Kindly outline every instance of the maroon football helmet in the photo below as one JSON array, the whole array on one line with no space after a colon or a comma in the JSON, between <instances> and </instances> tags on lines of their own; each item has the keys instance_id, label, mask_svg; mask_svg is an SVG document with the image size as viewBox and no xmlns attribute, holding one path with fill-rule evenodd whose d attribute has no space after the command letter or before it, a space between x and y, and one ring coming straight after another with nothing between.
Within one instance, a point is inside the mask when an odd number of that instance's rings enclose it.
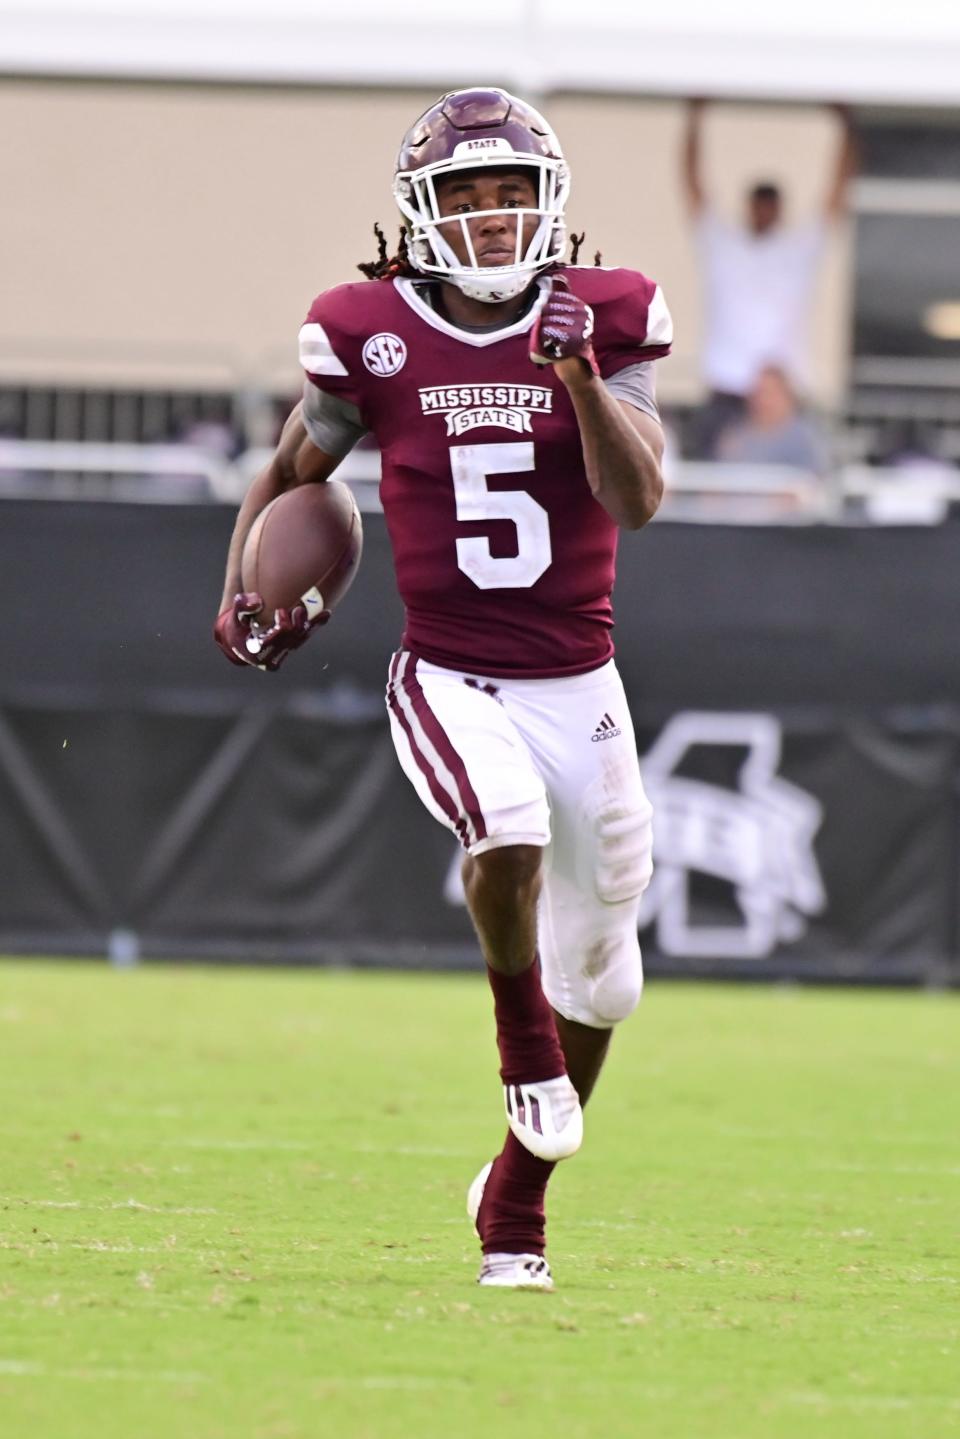
<instances>
[{"instance_id":1,"label":"maroon football helmet","mask_svg":"<svg viewBox=\"0 0 960 1439\"><path fill-rule=\"evenodd\" d=\"M564 211L570 187L569 172L558 142L546 120L532 106L499 88L475 88L451 92L443 96L412 125L400 147L393 191L400 210L412 228L407 250L415 268L448 281L472 298L494 303L520 294L538 272L561 258L566 238ZM467 222L470 216L459 217L470 263L462 263L442 234L435 184L436 178L455 172L495 166L534 170L539 203L534 211L514 208L504 212L517 219L516 255L514 264L482 268L477 262ZM522 217L532 213L538 217L538 227L524 253Z\"/></svg>"}]
</instances>

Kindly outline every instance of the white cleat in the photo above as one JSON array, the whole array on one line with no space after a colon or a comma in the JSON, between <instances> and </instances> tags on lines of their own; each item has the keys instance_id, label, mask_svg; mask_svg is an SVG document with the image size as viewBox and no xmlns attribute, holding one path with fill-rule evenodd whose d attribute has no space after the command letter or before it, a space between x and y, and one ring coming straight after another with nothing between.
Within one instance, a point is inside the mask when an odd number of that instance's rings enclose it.
<instances>
[{"instance_id":1,"label":"white cleat","mask_svg":"<svg viewBox=\"0 0 960 1439\"><path fill-rule=\"evenodd\" d=\"M495 1254L485 1254L477 1283L483 1286L489 1286L546 1291L553 1291L554 1285L549 1265L543 1256L531 1254Z\"/></svg>"},{"instance_id":2,"label":"white cleat","mask_svg":"<svg viewBox=\"0 0 960 1439\"><path fill-rule=\"evenodd\" d=\"M477 1225L478 1215L484 1192L486 1183L492 1169L493 1162L489 1161L481 1170L470 1185L467 1195L466 1208L468 1216L472 1222L478 1238L481 1238Z\"/></svg>"},{"instance_id":3,"label":"white cleat","mask_svg":"<svg viewBox=\"0 0 960 1439\"><path fill-rule=\"evenodd\" d=\"M557 1161L573 1155L581 1146L583 1135L583 1114L577 1093L568 1077L563 1075L557 1078L537 1083L504 1085L505 1106L509 1127L524 1147L538 1158L549 1161Z\"/></svg>"}]
</instances>

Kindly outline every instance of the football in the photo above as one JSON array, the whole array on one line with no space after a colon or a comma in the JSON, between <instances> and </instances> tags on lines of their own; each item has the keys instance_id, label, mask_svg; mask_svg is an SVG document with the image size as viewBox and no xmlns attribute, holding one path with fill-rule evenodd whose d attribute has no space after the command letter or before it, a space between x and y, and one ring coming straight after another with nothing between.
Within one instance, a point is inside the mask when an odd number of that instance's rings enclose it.
<instances>
[{"instance_id":1,"label":"football","mask_svg":"<svg viewBox=\"0 0 960 1439\"><path fill-rule=\"evenodd\" d=\"M245 541L240 567L243 592L257 592L265 603L258 622L269 625L276 608L292 609L302 603L311 618L326 610L334 609L353 582L362 552L362 522L354 497L346 484L336 480L301 485L278 496L258 515Z\"/></svg>"}]
</instances>

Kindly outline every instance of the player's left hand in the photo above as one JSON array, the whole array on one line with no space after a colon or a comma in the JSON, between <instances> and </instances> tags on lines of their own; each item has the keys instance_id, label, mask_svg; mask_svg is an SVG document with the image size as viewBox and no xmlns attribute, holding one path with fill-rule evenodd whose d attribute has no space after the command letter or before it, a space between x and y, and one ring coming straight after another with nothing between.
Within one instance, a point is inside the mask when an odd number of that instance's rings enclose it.
<instances>
[{"instance_id":1,"label":"player's left hand","mask_svg":"<svg viewBox=\"0 0 960 1439\"><path fill-rule=\"evenodd\" d=\"M214 631L215 641L234 664L249 666L272 672L277 670L291 651L301 646L314 628L327 623L331 612L325 611L311 620L304 606L298 605L291 610L276 609L272 623L255 629L252 622L262 609L260 595L238 593L233 603L218 616Z\"/></svg>"},{"instance_id":2,"label":"player's left hand","mask_svg":"<svg viewBox=\"0 0 960 1439\"><path fill-rule=\"evenodd\" d=\"M261 668L272 672L278 670L288 655L305 643L314 629L327 623L330 617L330 611L323 611L311 620L304 605L299 605L290 610L283 608L275 610L272 624L268 627L253 632L247 642L246 648L251 655L251 662Z\"/></svg>"},{"instance_id":3,"label":"player's left hand","mask_svg":"<svg viewBox=\"0 0 960 1439\"><path fill-rule=\"evenodd\" d=\"M310 636L330 619L330 610L323 610L311 619L304 604L296 604L292 610L273 610L273 623L265 629L256 630L245 645L248 650L259 644L259 649L252 649L253 663L263 669L279 669L291 651L306 643Z\"/></svg>"},{"instance_id":4,"label":"player's left hand","mask_svg":"<svg viewBox=\"0 0 960 1439\"><path fill-rule=\"evenodd\" d=\"M566 287L559 285L556 276L531 335L530 359L538 365L555 364L568 360L577 360L586 365L593 374L600 375L592 345L594 318L592 308Z\"/></svg>"}]
</instances>

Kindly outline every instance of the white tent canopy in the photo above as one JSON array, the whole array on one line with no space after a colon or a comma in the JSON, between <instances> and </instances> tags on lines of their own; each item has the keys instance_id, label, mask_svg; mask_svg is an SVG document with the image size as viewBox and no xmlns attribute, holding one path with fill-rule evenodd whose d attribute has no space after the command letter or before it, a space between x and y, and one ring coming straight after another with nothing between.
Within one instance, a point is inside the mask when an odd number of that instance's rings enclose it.
<instances>
[{"instance_id":1,"label":"white tent canopy","mask_svg":"<svg viewBox=\"0 0 960 1439\"><path fill-rule=\"evenodd\" d=\"M92 76L272 83L446 86L484 81L505 84L531 95L561 90L949 106L960 105L960 5L954 0L912 0L908 7L885 0L806 0L801 4L776 5L767 0L677 0L658 8L638 0L485 0L483 7L455 9L439 0L399 6L392 0L226 0L0 0L0 74Z\"/></svg>"}]
</instances>

